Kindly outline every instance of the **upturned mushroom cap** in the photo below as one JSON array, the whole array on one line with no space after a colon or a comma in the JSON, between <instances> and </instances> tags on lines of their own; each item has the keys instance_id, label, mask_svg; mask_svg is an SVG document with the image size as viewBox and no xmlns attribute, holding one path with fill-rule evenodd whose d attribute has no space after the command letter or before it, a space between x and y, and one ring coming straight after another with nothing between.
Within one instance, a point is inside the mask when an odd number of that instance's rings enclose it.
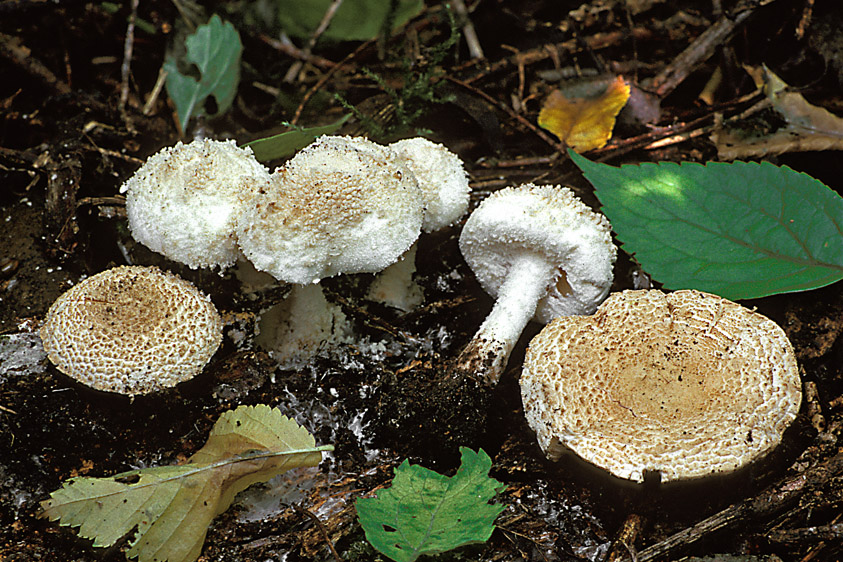
<instances>
[{"instance_id":1,"label":"upturned mushroom cap","mask_svg":"<svg viewBox=\"0 0 843 562\"><path fill-rule=\"evenodd\" d=\"M267 187L258 194L241 216L238 225L238 237L241 249L256 268L286 282L304 284L342 273L377 272L396 261L419 236L423 215L421 197L415 177L400 161L394 151L362 138L323 136L301 151L273 174Z\"/></svg>"},{"instance_id":2,"label":"upturned mushroom cap","mask_svg":"<svg viewBox=\"0 0 843 562\"><path fill-rule=\"evenodd\" d=\"M607 295L612 282L616 250L611 238L611 227L605 216L594 212L566 187L526 184L516 188L506 188L492 194L469 216L460 238L460 248L466 261L487 293L495 298L520 254L534 254L546 259L556 270L556 280L538 302L534 318L543 324L560 315L592 314Z\"/></svg>"},{"instance_id":3,"label":"upturned mushroom cap","mask_svg":"<svg viewBox=\"0 0 843 562\"><path fill-rule=\"evenodd\" d=\"M652 291L626 291L610 296L593 316L559 318L544 328L529 345L520 382L527 421L536 432L540 446L549 458L555 460L567 449L619 477L641 482L646 471L659 472L663 482L732 471L767 453L780 442L782 434L796 416L801 402L801 386L795 355L783 330L770 319L718 296L689 290L667 293Z\"/></svg>"},{"instance_id":4,"label":"upturned mushroom cap","mask_svg":"<svg viewBox=\"0 0 843 562\"><path fill-rule=\"evenodd\" d=\"M222 322L213 304L189 282L153 267L123 266L102 272L79 283L59 297L50 308L41 330L42 342L50 360L65 374L95 389L131 395L143 394L171 387L200 373L220 344L222 335Z\"/></svg>"},{"instance_id":5,"label":"upturned mushroom cap","mask_svg":"<svg viewBox=\"0 0 843 562\"><path fill-rule=\"evenodd\" d=\"M452 224L461 218L468 209L470 190L468 178L461 159L446 147L422 137L416 137L398 141L387 146L396 152L416 177L421 193L424 209L423 232L433 232Z\"/></svg>"},{"instance_id":6,"label":"upturned mushroom cap","mask_svg":"<svg viewBox=\"0 0 843 562\"><path fill-rule=\"evenodd\" d=\"M238 148L234 141L196 140L188 144L179 143L172 147L165 148L154 155L120 188L121 193L127 193L126 203L130 229L134 238L154 251L193 268L215 266L227 267L233 264L240 255L234 234L240 207L248 202L260 186L268 181L270 172L255 159L250 148Z\"/></svg>"}]
</instances>

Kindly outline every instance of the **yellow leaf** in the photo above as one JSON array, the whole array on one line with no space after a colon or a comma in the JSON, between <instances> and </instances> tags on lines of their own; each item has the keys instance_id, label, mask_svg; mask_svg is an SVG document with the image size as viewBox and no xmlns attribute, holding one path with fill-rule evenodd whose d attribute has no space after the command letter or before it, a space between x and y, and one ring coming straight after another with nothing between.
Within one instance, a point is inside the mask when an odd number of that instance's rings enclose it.
<instances>
[{"instance_id":1,"label":"yellow leaf","mask_svg":"<svg viewBox=\"0 0 843 562\"><path fill-rule=\"evenodd\" d=\"M629 98L630 87L619 75L598 96L584 97L567 97L559 90L555 90L547 97L538 117L538 125L555 135L577 153L603 147L611 137L616 117Z\"/></svg>"}]
</instances>

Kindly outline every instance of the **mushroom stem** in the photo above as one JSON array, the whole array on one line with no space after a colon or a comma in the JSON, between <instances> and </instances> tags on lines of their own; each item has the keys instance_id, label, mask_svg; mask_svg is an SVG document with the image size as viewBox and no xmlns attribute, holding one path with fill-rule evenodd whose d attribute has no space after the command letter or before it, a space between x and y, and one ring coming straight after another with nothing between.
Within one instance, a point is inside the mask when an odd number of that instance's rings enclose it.
<instances>
[{"instance_id":1,"label":"mushroom stem","mask_svg":"<svg viewBox=\"0 0 843 562\"><path fill-rule=\"evenodd\" d=\"M511 351L526 325L535 313L538 301L544 297L558 274L559 269L550 264L547 259L534 252L526 252L515 258L503 283L499 288L496 301L491 311L474 336L461 353L457 361L457 368L472 377L490 385L495 385L503 373Z\"/></svg>"}]
</instances>

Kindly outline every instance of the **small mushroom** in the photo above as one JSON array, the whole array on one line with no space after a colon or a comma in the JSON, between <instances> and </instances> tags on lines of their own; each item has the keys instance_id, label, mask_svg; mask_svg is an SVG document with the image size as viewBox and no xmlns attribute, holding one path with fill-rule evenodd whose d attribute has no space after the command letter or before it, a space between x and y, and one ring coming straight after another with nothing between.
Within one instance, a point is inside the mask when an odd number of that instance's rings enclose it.
<instances>
[{"instance_id":1,"label":"small mushroom","mask_svg":"<svg viewBox=\"0 0 843 562\"><path fill-rule=\"evenodd\" d=\"M642 482L645 472L658 472L663 482L732 471L766 454L779 443L785 430L796 417L801 401L801 385L794 352L783 330L770 319L720 297L687 289L666 294L658 290L630 290L610 296L592 317L559 318L546 326L529 344L520 382L526 417L547 457L555 461L566 449L621 478Z\"/></svg>"},{"instance_id":2,"label":"small mushroom","mask_svg":"<svg viewBox=\"0 0 843 562\"><path fill-rule=\"evenodd\" d=\"M526 184L516 188L506 188L490 195L469 217L460 237L460 249L481 285L497 302L458 360L461 369L490 384L496 383L504 370L510 353L531 317L544 324L557 316L591 314L607 295L612 282L616 250L611 238L611 226L605 217L594 212L565 187Z\"/></svg>"},{"instance_id":3,"label":"small mushroom","mask_svg":"<svg viewBox=\"0 0 843 562\"><path fill-rule=\"evenodd\" d=\"M284 166L273 173L270 182L241 214L237 230L240 247L256 268L286 282L301 284L316 283L322 278L344 273L377 272L398 260L419 236L423 217L421 197L415 177L400 161L393 151L362 138L323 136L299 152Z\"/></svg>"},{"instance_id":4,"label":"small mushroom","mask_svg":"<svg viewBox=\"0 0 843 562\"><path fill-rule=\"evenodd\" d=\"M166 148L152 156L120 189L121 193L127 193L126 205L130 229L134 238L151 249L192 268L219 266L224 268L232 265L240 255L235 238L236 219L242 206L249 202L259 187L268 181L270 172L255 159L250 148L238 148L234 141L218 141L205 139Z\"/></svg>"},{"instance_id":5,"label":"small mushroom","mask_svg":"<svg viewBox=\"0 0 843 562\"><path fill-rule=\"evenodd\" d=\"M422 230L429 233L439 230L454 223L465 214L469 203L470 188L462 160L447 148L422 137L416 137L398 141L388 145L416 177L421 193L421 197L424 208L424 219L422 225Z\"/></svg>"},{"instance_id":6,"label":"small mushroom","mask_svg":"<svg viewBox=\"0 0 843 562\"><path fill-rule=\"evenodd\" d=\"M468 179L462 160L447 148L422 137L416 137L398 141L389 145L415 176L418 182L424 207L423 232L430 233L451 225L462 217L468 209L470 190ZM414 281L417 242L396 262L377 275L369 289L367 297L371 300L385 304L406 312L418 306L424 299L422 288Z\"/></svg>"},{"instance_id":7,"label":"small mushroom","mask_svg":"<svg viewBox=\"0 0 843 562\"><path fill-rule=\"evenodd\" d=\"M217 349L222 339L222 322L212 302L187 281L153 267L122 266L99 273L79 283L59 297L50 308L40 332L44 348L50 360L61 372L95 389L131 395L143 394L174 386L199 374Z\"/></svg>"}]
</instances>

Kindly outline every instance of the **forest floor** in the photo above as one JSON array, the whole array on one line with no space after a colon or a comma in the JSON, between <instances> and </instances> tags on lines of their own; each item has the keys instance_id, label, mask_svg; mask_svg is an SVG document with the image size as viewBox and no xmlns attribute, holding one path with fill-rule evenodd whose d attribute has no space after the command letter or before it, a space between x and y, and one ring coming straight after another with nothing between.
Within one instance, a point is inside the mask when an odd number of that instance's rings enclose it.
<instances>
[{"instance_id":1,"label":"forest floor","mask_svg":"<svg viewBox=\"0 0 843 562\"><path fill-rule=\"evenodd\" d=\"M451 475L459 445L485 449L493 461L491 475L507 486L495 501L506 505L490 541L443 555L464 561L673 560L688 556L722 560L837 560L843 557L843 459L839 445L843 419L843 297L839 283L818 290L742 301L782 326L793 343L806 392L802 410L775 452L737 473L666 485L622 481L570 455L555 463L545 459L525 421L517 382L526 345L542 326L527 327L475 435L420 423L403 433L390 427L389 396L412 373L436 373L459 353L493 306L459 253L461 222L419 240L416 279L425 294L422 306L406 313L366 298L373 275L348 275L324 280L325 292L355 326L353 342L327 346L299 368L283 368L253 341L260 312L285 296L284 288L272 287L247 294L234 274L190 269L155 254L131 239L119 187L149 155L186 137L166 92L155 88L169 48L184 38L187 17L201 22L214 12L235 25L244 47L237 96L223 115L191 121L187 134L247 142L286 130L286 121L304 127L330 124L357 108L340 132L386 142L421 132L460 155L470 176L472 208L499 188L527 183L569 185L590 207L600 208L596 197L555 137L537 126L537 114L549 91L575 80L609 80L621 74L637 93L620 117L608 144L586 155L614 165L649 161L723 161L711 134L722 120L738 117L763 97L746 69L766 65L816 106L843 113L843 10L833 2L767 0L732 2L477 0L451 25L444 5L432 2L384 39L318 42L309 50L306 37L282 44L272 2L219 2L212 7L159 0L138 3L132 41L126 41L133 3L23 0L0 0L0 448L0 560L122 561L126 543L99 550L64 526L38 518L39 503L71 476L106 476L134 468L177 463L197 451L220 414L245 403L277 406L334 449L322 464L250 489L211 525L200 561L334 560L329 541L344 560L386 560L366 543L353 503L388 484L402 459ZM42 351L37 331L52 301L82 278L125 263L156 265L184 276L209 295L226 319L224 343L202 375L167 392L131 399L88 389L56 371ZM842 193L843 162L834 151L800 151L759 155L807 173ZM639 286L646 273L620 251L612 292ZM429 396L421 385L400 395L421 413ZM452 430L466 442L437 439ZM293 63L304 65L285 79Z\"/></svg>"}]
</instances>

